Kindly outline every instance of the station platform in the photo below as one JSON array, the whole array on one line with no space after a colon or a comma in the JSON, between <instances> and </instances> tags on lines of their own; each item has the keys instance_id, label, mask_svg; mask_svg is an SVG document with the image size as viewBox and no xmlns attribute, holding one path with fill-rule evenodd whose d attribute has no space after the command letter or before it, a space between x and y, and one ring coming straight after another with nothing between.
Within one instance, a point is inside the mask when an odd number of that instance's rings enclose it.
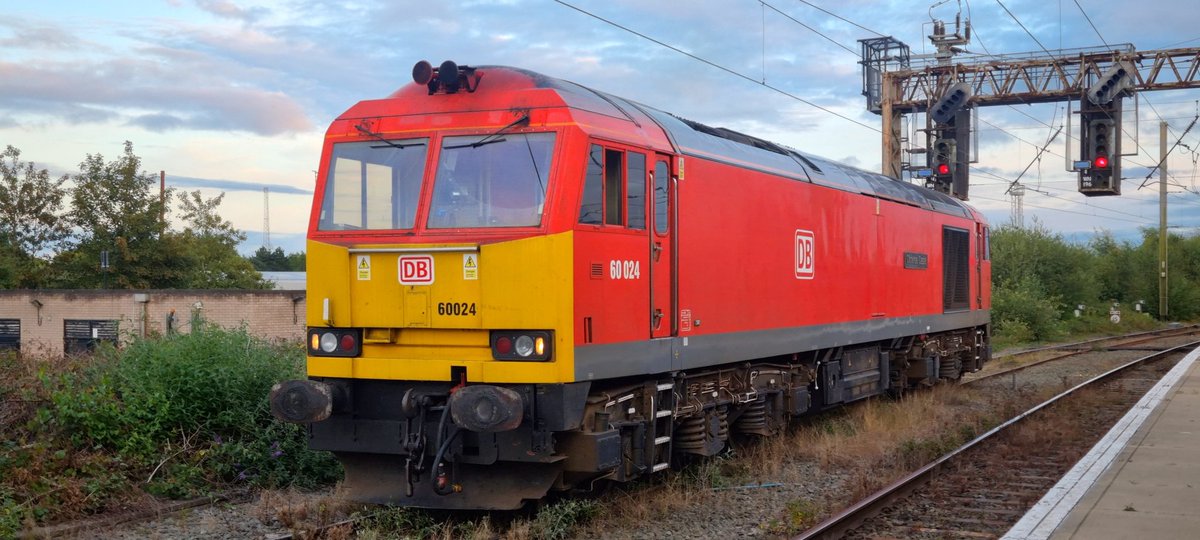
<instances>
[{"instance_id":1,"label":"station platform","mask_svg":"<svg viewBox=\"0 0 1200 540\"><path fill-rule=\"evenodd\" d=\"M1189 354L1155 386L1005 535L1004 539L1130 539L1200 538L1200 364L1199 349Z\"/></svg>"}]
</instances>

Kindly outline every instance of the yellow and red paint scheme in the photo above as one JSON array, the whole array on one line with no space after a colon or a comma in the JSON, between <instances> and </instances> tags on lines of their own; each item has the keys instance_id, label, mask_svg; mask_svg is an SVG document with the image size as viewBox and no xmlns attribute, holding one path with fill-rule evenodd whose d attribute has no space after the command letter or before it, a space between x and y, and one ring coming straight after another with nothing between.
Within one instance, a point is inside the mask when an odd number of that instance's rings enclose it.
<instances>
[{"instance_id":1,"label":"yellow and red paint scheme","mask_svg":"<svg viewBox=\"0 0 1200 540\"><path fill-rule=\"evenodd\" d=\"M385 99L359 102L332 123L325 138L307 242L309 327L362 328L362 355L355 357L308 356L308 375L314 379L459 384L562 385L670 377L672 373L894 339L965 330L985 336L979 346L986 349L991 273L986 247L987 226L981 214L951 198L796 152L775 168L769 160L756 162L736 150L722 154L721 145L749 144L731 137L713 147L689 143L680 120L658 111L569 83L514 68L480 67L475 92L435 93L420 84L409 84ZM506 135L553 132L555 142L541 219L536 226L492 228L429 228L427 223L441 142L446 136L494 136L500 129ZM402 230L321 230L318 226L334 146L343 143L427 138L429 148L414 227ZM645 159L642 204L630 206L628 196L605 202L621 206L619 223L579 223L589 165L596 150ZM552 331L552 357L546 361L495 360L488 335L499 330ZM410 254L433 257L433 282L424 286L401 284L399 259ZM954 271L960 279L953 292L943 252L950 233L964 237ZM438 313L438 305L471 305L455 314ZM641 209L644 226L630 227L627 217ZM429 506L436 497L418 494L418 505ZM473 256L479 267L469 274L465 257ZM369 272L360 274L362 256L369 256ZM372 450L331 443L330 449ZM371 500L405 500L389 495Z\"/></svg>"}]
</instances>

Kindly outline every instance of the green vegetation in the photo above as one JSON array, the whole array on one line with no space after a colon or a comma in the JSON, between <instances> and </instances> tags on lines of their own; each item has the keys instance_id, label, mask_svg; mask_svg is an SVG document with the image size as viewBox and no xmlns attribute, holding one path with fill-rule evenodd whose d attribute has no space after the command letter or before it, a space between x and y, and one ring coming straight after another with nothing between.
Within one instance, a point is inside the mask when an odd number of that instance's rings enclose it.
<instances>
[{"instance_id":1,"label":"green vegetation","mask_svg":"<svg viewBox=\"0 0 1200 540\"><path fill-rule=\"evenodd\" d=\"M205 200L198 190L178 197L183 227L178 230L168 227L171 204L178 194L172 188L160 193L157 176L145 173L131 143L125 142L123 154L109 162L100 154L89 154L80 164L79 173L52 179L47 170L21 160L21 151L9 145L0 156L0 288L270 288L250 262L238 254L235 247L246 237L216 212L224 195ZM109 267L101 270L102 253L107 253ZM69 179L74 186L64 187Z\"/></svg>"},{"instance_id":2,"label":"green vegetation","mask_svg":"<svg viewBox=\"0 0 1200 540\"><path fill-rule=\"evenodd\" d=\"M271 346L240 331L205 327L188 334L134 342L124 350L102 349L90 359L32 360L9 355L0 360L0 442L0 537L7 537L23 527L101 511L142 491L172 498L202 496L240 487L316 486L331 483L340 477L340 468L330 454L307 450L304 428L272 419L267 401L268 390L276 381L300 376L304 358L300 348Z\"/></svg>"},{"instance_id":3,"label":"green vegetation","mask_svg":"<svg viewBox=\"0 0 1200 540\"><path fill-rule=\"evenodd\" d=\"M247 258L252 265L259 271L297 271L301 272L306 270L306 256L304 252L285 253L282 248L276 247L273 251L261 246L253 255Z\"/></svg>"},{"instance_id":4,"label":"green vegetation","mask_svg":"<svg viewBox=\"0 0 1200 540\"><path fill-rule=\"evenodd\" d=\"M1001 226L991 232L991 246L993 281L993 326L996 347L1059 338L1066 334L1113 333L1153 327L1156 321L1147 313L1158 314L1157 230L1144 229L1140 243L1118 242L1108 233L1102 233L1085 245L1077 245L1035 223L1031 228ZM1169 240L1169 315L1172 320L1189 320L1200 316L1200 236L1184 237L1172 234ZM1117 326L1109 322L1109 308L1118 302L1123 321ZM1135 312L1134 304L1145 300L1142 314ZM1079 304L1085 305L1081 318L1073 316Z\"/></svg>"}]
</instances>

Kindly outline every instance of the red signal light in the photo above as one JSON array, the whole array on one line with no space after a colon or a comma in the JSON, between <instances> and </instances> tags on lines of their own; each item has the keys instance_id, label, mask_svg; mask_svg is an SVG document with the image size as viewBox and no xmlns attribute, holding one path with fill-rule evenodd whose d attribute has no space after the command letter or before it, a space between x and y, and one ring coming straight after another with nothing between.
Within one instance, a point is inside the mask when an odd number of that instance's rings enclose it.
<instances>
[{"instance_id":1,"label":"red signal light","mask_svg":"<svg viewBox=\"0 0 1200 540\"><path fill-rule=\"evenodd\" d=\"M1103 168L1107 168L1109 164L1109 159L1105 156L1101 155L1096 158L1094 162L1095 167L1103 169Z\"/></svg>"},{"instance_id":2,"label":"red signal light","mask_svg":"<svg viewBox=\"0 0 1200 540\"><path fill-rule=\"evenodd\" d=\"M949 164L945 163L941 163L937 165L937 174L942 175L946 175L950 174L950 169Z\"/></svg>"}]
</instances>

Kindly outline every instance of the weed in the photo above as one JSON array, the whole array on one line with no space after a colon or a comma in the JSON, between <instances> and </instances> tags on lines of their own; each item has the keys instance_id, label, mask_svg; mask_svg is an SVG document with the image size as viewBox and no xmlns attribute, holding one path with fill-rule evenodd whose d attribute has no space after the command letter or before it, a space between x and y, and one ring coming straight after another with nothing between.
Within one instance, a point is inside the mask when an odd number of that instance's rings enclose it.
<instances>
[{"instance_id":1,"label":"weed","mask_svg":"<svg viewBox=\"0 0 1200 540\"><path fill-rule=\"evenodd\" d=\"M405 538L416 538L423 539L438 536L448 531L448 525L434 518L431 513L416 509L397 507L385 507L375 512L363 520L359 527L359 538L366 539Z\"/></svg>"},{"instance_id":2,"label":"weed","mask_svg":"<svg viewBox=\"0 0 1200 540\"><path fill-rule=\"evenodd\" d=\"M775 519L768 523L767 529L771 534L792 536L805 530L816 524L824 511L823 507L815 501L808 499L796 499L787 502L785 506L785 514L783 520Z\"/></svg>"},{"instance_id":3,"label":"weed","mask_svg":"<svg viewBox=\"0 0 1200 540\"><path fill-rule=\"evenodd\" d=\"M207 326L200 331L157 339L136 340L123 350L102 347L95 355L58 361L0 358L1 393L18 395L33 406L26 410L0 417L4 443L0 445L0 538L33 521L39 523L102 511L113 499L143 490L153 495L176 498L207 494L233 486L316 486L336 481L341 469L329 453L308 451L303 427L279 422L270 416L267 395L275 381L302 376L303 354L300 348L272 346L241 331Z\"/></svg>"},{"instance_id":4,"label":"weed","mask_svg":"<svg viewBox=\"0 0 1200 540\"><path fill-rule=\"evenodd\" d=\"M567 537L576 527L585 523L592 519L598 513L598 506L594 500L582 499L569 499L541 507L537 513L531 524L530 530L532 537L541 540L560 540Z\"/></svg>"}]
</instances>

